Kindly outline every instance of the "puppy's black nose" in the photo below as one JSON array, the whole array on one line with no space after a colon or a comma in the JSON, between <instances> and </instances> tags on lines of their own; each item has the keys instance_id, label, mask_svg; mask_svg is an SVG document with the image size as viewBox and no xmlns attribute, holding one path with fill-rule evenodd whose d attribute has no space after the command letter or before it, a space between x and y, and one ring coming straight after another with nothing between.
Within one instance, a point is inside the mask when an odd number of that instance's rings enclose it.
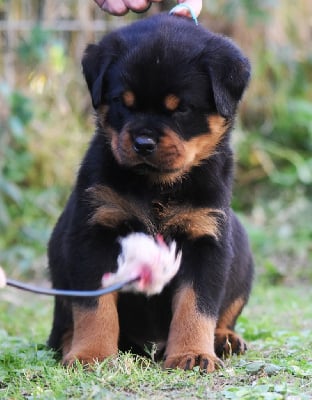
<instances>
[{"instance_id":1,"label":"puppy's black nose","mask_svg":"<svg viewBox=\"0 0 312 400\"><path fill-rule=\"evenodd\" d=\"M147 156L153 153L156 149L157 144L154 138L146 134L142 134L138 136L134 139L134 142L133 147L136 153L143 156Z\"/></svg>"}]
</instances>

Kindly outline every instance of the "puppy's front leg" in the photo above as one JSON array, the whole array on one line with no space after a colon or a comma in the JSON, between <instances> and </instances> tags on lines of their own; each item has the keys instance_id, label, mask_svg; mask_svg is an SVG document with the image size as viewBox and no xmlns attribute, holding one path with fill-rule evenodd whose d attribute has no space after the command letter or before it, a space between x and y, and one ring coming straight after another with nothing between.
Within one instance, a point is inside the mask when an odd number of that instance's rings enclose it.
<instances>
[{"instance_id":1,"label":"puppy's front leg","mask_svg":"<svg viewBox=\"0 0 312 400\"><path fill-rule=\"evenodd\" d=\"M228 262L228 252L224 251L224 246L220 244L216 245L214 239L206 237L187 243L182 247L183 257L178 277L179 287L174 297L172 305L173 313L165 355L165 368L179 368L187 370L199 366L202 371L211 372L220 367L222 363L215 354L214 343L214 338L220 303L223 295L224 285Z\"/></svg>"},{"instance_id":2,"label":"puppy's front leg","mask_svg":"<svg viewBox=\"0 0 312 400\"><path fill-rule=\"evenodd\" d=\"M222 364L215 354L214 347L214 335L216 324L216 319L205 315L199 311L197 305L196 294L193 288L189 286L185 286L179 290L175 296L173 303L173 317L170 328L169 336L166 349L165 368L180 368L186 370L192 369L198 365L202 371L212 372Z\"/></svg>"},{"instance_id":3,"label":"puppy's front leg","mask_svg":"<svg viewBox=\"0 0 312 400\"><path fill-rule=\"evenodd\" d=\"M117 354L118 350L119 326L117 308L117 293L113 293L101 297L96 307L88 308L77 304L73 306L73 334L69 352L63 355L63 364L68 365L72 364L77 360L85 364L91 364L97 361L101 361L110 356Z\"/></svg>"},{"instance_id":4,"label":"puppy's front leg","mask_svg":"<svg viewBox=\"0 0 312 400\"><path fill-rule=\"evenodd\" d=\"M71 326L63 337L62 346L62 360L64 364L71 365L77 360L85 364L93 364L96 360L100 361L110 356L117 354L118 350L119 326L117 307L117 294L113 293L97 298L75 298L70 305L71 309ZM63 274L68 276L70 288L74 290L95 290L101 286L101 280L104 273L116 270L117 258L120 248L116 236L111 230L96 226L89 225L86 230L85 225L79 226L77 222L77 226L70 234L66 243L67 252L66 257L67 264L63 267ZM58 286L56 278L53 283Z\"/></svg>"}]
</instances>

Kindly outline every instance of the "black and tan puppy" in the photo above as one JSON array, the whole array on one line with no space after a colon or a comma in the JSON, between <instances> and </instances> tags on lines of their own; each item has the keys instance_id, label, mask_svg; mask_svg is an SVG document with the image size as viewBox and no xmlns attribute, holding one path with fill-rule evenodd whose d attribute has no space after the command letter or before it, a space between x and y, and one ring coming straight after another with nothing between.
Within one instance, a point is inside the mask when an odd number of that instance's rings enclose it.
<instances>
[{"instance_id":1,"label":"black and tan puppy","mask_svg":"<svg viewBox=\"0 0 312 400\"><path fill-rule=\"evenodd\" d=\"M203 370L212 371L220 365L219 357L232 353L244 353L246 344L232 329L249 296L253 272L252 259L245 232L230 208L233 174L233 157L230 145L230 132L233 126L236 110L250 76L249 62L231 41L195 25L192 20L168 15L159 15L133 24L108 35L97 45L89 45L81 62L96 114L96 132L81 165L76 184L65 209L56 226L49 245L49 263L54 288L87 290L99 288L103 273L117 270L116 260L120 250L118 239L134 232L143 232L150 235L162 234L167 241L175 240L182 251L182 260L179 272L161 294L149 297L139 294L114 293L97 299L77 299L71 301L56 297L53 327L49 341L50 346L61 351L65 365L77 359L88 364L115 354L121 349L143 354L146 347L155 342L159 356L163 354L165 368L191 369L197 365Z\"/></svg>"}]
</instances>

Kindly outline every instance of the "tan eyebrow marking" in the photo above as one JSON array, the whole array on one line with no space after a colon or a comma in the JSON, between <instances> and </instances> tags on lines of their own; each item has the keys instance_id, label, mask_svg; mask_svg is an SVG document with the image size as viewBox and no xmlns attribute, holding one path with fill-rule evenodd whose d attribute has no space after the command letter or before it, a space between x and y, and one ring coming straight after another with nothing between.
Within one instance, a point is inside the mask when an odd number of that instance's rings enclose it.
<instances>
[{"instance_id":1,"label":"tan eyebrow marking","mask_svg":"<svg viewBox=\"0 0 312 400\"><path fill-rule=\"evenodd\" d=\"M180 99L179 97L173 94L170 94L165 97L164 102L165 107L170 111L175 111L179 105L181 100Z\"/></svg>"},{"instance_id":2,"label":"tan eyebrow marking","mask_svg":"<svg viewBox=\"0 0 312 400\"><path fill-rule=\"evenodd\" d=\"M124 103L126 106L127 107L133 107L135 103L135 96L133 92L129 90L128 90L124 92L122 96L123 98Z\"/></svg>"}]
</instances>

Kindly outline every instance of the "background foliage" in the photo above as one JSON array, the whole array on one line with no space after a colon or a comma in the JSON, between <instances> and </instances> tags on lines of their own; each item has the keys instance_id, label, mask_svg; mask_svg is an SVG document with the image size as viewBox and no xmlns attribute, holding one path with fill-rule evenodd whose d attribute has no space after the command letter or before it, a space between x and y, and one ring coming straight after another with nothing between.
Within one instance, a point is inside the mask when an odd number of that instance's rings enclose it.
<instances>
[{"instance_id":1,"label":"background foliage","mask_svg":"<svg viewBox=\"0 0 312 400\"><path fill-rule=\"evenodd\" d=\"M41 277L46 265L45 254L47 240L69 193L82 155L92 135L92 112L88 95L80 71L80 60L85 43L95 40L103 32L138 16L133 15L119 19L105 15L90 2L82 1L0 1L1 40L0 79L0 262L10 274L27 278ZM312 8L310 0L269 0L263 1L207 0L200 21L212 30L230 35L251 59L253 70L252 82L241 106L236 130L233 137L237 160L237 171L233 206L240 214L249 231L256 258L258 275L271 284L312 280L311 253L312 136L312 51L311 24ZM161 5L167 9L173 4L168 1ZM149 13L159 11L155 4ZM64 29L57 29L62 22Z\"/></svg>"}]
</instances>

